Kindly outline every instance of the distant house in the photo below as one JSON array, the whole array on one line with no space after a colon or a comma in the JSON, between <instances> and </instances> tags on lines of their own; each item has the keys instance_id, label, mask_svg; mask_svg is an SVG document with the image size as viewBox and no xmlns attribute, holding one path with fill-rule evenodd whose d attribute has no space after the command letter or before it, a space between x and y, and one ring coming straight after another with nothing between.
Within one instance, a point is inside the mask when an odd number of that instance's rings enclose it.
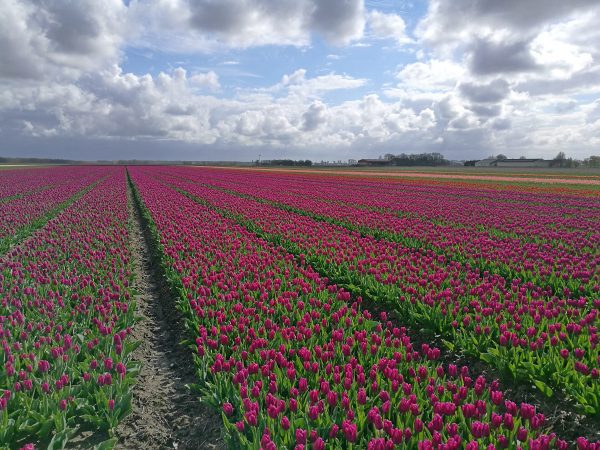
<instances>
[{"instance_id":1,"label":"distant house","mask_svg":"<svg viewBox=\"0 0 600 450\"><path fill-rule=\"evenodd\" d=\"M357 163L358 166L389 166L391 163L391 161L386 159L359 159Z\"/></svg>"},{"instance_id":2,"label":"distant house","mask_svg":"<svg viewBox=\"0 0 600 450\"><path fill-rule=\"evenodd\" d=\"M496 167L512 167L516 168L520 167L529 168L546 168L550 167L551 161L540 159L501 159L496 162Z\"/></svg>"},{"instance_id":3,"label":"distant house","mask_svg":"<svg viewBox=\"0 0 600 450\"><path fill-rule=\"evenodd\" d=\"M479 167L490 167L495 166L495 164L498 160L495 158L488 158L486 159L480 160L475 162L474 165L474 166Z\"/></svg>"},{"instance_id":4,"label":"distant house","mask_svg":"<svg viewBox=\"0 0 600 450\"><path fill-rule=\"evenodd\" d=\"M473 164L477 167L493 167L516 168L547 168L551 166L551 161L539 158L535 159L527 159L523 158L517 159L506 159L488 158L483 160L478 161Z\"/></svg>"}]
</instances>

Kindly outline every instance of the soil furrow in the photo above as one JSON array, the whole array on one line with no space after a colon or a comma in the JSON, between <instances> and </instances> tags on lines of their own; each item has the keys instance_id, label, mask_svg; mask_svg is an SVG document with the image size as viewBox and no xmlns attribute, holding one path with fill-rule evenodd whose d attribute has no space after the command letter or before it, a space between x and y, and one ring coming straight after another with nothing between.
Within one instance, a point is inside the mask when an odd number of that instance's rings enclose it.
<instances>
[{"instance_id":1,"label":"soil furrow","mask_svg":"<svg viewBox=\"0 0 600 450\"><path fill-rule=\"evenodd\" d=\"M117 449L222 449L224 445L221 435L221 417L207 405L202 404L185 385L197 382L191 352L181 344L185 331L179 312L175 306L175 300L167 285L163 274L157 262L153 260L148 234L145 229L139 208L135 204L130 186L128 186L128 200L130 216L130 239L135 260L136 290L136 303L139 320L134 327L133 339L141 343L131 356L142 365L133 394L132 411L116 429Z\"/></svg>"}]
</instances>

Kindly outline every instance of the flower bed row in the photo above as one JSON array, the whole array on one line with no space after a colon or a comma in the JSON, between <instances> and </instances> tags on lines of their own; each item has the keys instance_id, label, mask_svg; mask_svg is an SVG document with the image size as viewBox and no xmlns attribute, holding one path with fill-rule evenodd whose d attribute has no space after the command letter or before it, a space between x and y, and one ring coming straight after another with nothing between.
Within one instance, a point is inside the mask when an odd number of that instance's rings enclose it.
<instances>
[{"instance_id":1,"label":"flower bed row","mask_svg":"<svg viewBox=\"0 0 600 450\"><path fill-rule=\"evenodd\" d=\"M498 191L492 183L488 186L480 187L455 184L440 186L431 184L430 180L423 181L360 179L344 177L320 177L298 174L275 174L242 171L180 168L172 168L169 172L191 177L212 177L214 181L232 183L242 187L252 184L259 189L269 186L277 186L286 192L350 204L364 206L429 220L439 223L464 227L493 229L509 233L513 232L537 238L543 237L550 241L560 238L556 231L581 231L589 233L598 218L600 203L597 198L586 193L576 193L564 194L533 192L530 187L521 187L519 191ZM531 217L540 219L532 224Z\"/></svg>"},{"instance_id":2,"label":"flower bed row","mask_svg":"<svg viewBox=\"0 0 600 450\"><path fill-rule=\"evenodd\" d=\"M21 445L38 443L60 449L80 426L92 429L111 429L129 409L130 390L136 368L128 357L134 345L126 339L133 324L134 305L131 299L130 283L132 279L131 258L128 245L126 184L124 169L119 168L93 170L93 177L106 177L103 181L72 204L20 246L9 251L0 261L0 447L16 448Z\"/></svg>"},{"instance_id":3,"label":"flower bed row","mask_svg":"<svg viewBox=\"0 0 600 450\"><path fill-rule=\"evenodd\" d=\"M426 344L419 349L413 347L403 328L394 327L383 314L379 322L361 307L360 297L353 301L348 291L331 284L308 265L298 263L292 255L253 234L235 222L184 196L134 167L130 173L168 279L179 294L179 308L183 311L193 339L189 347L194 351L203 399L222 409L222 417L233 446L249 448L481 448L567 448L568 444L545 429L543 415L527 404L517 405L504 397L496 382L480 377L472 378L467 367L446 366L437 362L441 351ZM592 449L598 446L580 438L580 448Z\"/></svg>"},{"instance_id":4,"label":"flower bed row","mask_svg":"<svg viewBox=\"0 0 600 450\"><path fill-rule=\"evenodd\" d=\"M405 320L418 323L445 335L450 348L458 348L480 358L519 379L532 380L546 395L552 395L552 388L565 390L586 414L600 413L598 326L600 319L600 300L583 298L559 299L549 291L518 280L509 281L492 273L481 274L467 264L451 261L430 251L406 248L396 243L365 237L338 226L321 222L262 203L166 176L173 185L210 203L270 241L299 256L335 282L375 301L388 303Z\"/></svg>"},{"instance_id":5,"label":"flower bed row","mask_svg":"<svg viewBox=\"0 0 600 450\"><path fill-rule=\"evenodd\" d=\"M386 208L372 207L376 203L380 205L382 201L380 195L361 196L354 190L349 193L337 187L316 185L312 191L303 185L301 176L297 182L285 184L286 179L265 180L253 174L225 174L217 178L210 172L180 169L167 172L185 176L192 180L225 188L288 208L296 212L308 214L315 218L328 221L365 234L397 242L415 248L428 248L449 258L499 274L508 279L519 278L543 287L550 286L558 296L572 293L576 295L599 295L600 273L600 254L597 249L600 242L600 233L595 229L600 221L600 208L595 214L595 222L587 222L587 229L572 231L552 229L546 230L554 238L549 241L536 242L545 228L538 223L537 216L530 215L525 232L522 228L518 236L508 234L490 233L487 225L480 223L476 226L457 226L423 218L419 215L404 214L400 217L390 209L399 204L399 199L388 203ZM489 208L487 217L510 216ZM469 211L477 201L463 202L461 211ZM409 205L418 204L420 199L416 198Z\"/></svg>"},{"instance_id":6,"label":"flower bed row","mask_svg":"<svg viewBox=\"0 0 600 450\"><path fill-rule=\"evenodd\" d=\"M10 200L15 197L19 197L26 193L31 192L50 185L56 181L72 173L72 169L64 167L54 167L52 168L39 168L27 169L5 170L0 171L0 202L4 202Z\"/></svg>"},{"instance_id":7,"label":"flower bed row","mask_svg":"<svg viewBox=\"0 0 600 450\"><path fill-rule=\"evenodd\" d=\"M42 189L38 189L28 195L21 196L1 205L2 213L0 217L0 254L4 253L11 246L16 244L31 233L42 226L50 219L75 200L86 192L105 175L106 170L98 167L79 168L59 169L42 171L39 178L39 185L48 187ZM23 175L37 178L38 174L32 171L23 171ZM0 182L8 181L0 179Z\"/></svg>"},{"instance_id":8,"label":"flower bed row","mask_svg":"<svg viewBox=\"0 0 600 450\"><path fill-rule=\"evenodd\" d=\"M509 191L499 190L492 180L487 186L466 185L455 183L440 185L432 184L431 180L386 180L293 174L245 172L203 169L201 174L208 174L219 180L226 180L244 185L252 182L258 187L274 184L281 186L287 191L301 194L318 195L323 198L361 205L369 205L388 210L401 212L450 224L483 226L509 232L527 233L534 230L537 236L553 230L589 230L591 224L596 221L600 204L597 197L586 192L557 193L533 191L531 186L516 187ZM199 175L197 170L180 168L179 173ZM535 223L531 224L531 217L540 218Z\"/></svg>"}]
</instances>

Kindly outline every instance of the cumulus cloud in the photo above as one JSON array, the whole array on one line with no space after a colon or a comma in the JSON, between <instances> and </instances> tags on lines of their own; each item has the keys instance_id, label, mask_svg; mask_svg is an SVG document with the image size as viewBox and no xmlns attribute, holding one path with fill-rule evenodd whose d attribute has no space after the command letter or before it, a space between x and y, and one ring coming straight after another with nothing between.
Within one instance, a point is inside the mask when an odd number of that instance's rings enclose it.
<instances>
[{"instance_id":1,"label":"cumulus cloud","mask_svg":"<svg viewBox=\"0 0 600 450\"><path fill-rule=\"evenodd\" d=\"M432 57L420 63L423 69L433 60L444 61L447 65L455 64L464 69L462 73L456 72L457 83L452 88L449 76L445 100L431 96L432 102L438 102L436 112L443 118L448 115L448 129L476 129L488 134L487 144L518 148L530 147L530 152L555 145L563 149L568 148L577 139L589 133L590 127L585 115L573 105L570 96L576 93L597 96L600 92L600 31L597 26L600 21L600 3L592 0L576 0L570 3L556 0L511 0L500 2L492 0L459 0L452 2L432 0L429 4L427 13L417 26L416 36ZM404 99L408 92L399 86L389 92ZM564 134L560 139L556 137L559 126ZM439 71L429 70L432 75ZM581 101L574 102L581 107Z\"/></svg>"},{"instance_id":2,"label":"cumulus cloud","mask_svg":"<svg viewBox=\"0 0 600 450\"><path fill-rule=\"evenodd\" d=\"M315 0L309 23L314 30L321 33L331 42L338 45L346 44L355 39L362 37L365 22L364 15L364 4L362 0Z\"/></svg>"},{"instance_id":3,"label":"cumulus cloud","mask_svg":"<svg viewBox=\"0 0 600 450\"><path fill-rule=\"evenodd\" d=\"M220 89L220 84L218 75L214 71L210 71L205 73L197 73L190 77L189 81L191 85L196 87L203 88L207 88L214 91Z\"/></svg>"},{"instance_id":4,"label":"cumulus cloud","mask_svg":"<svg viewBox=\"0 0 600 450\"><path fill-rule=\"evenodd\" d=\"M310 105L307 111L303 115L303 122L302 129L305 131L314 131L321 125L326 121L325 117L326 105L320 101L316 101Z\"/></svg>"},{"instance_id":5,"label":"cumulus cloud","mask_svg":"<svg viewBox=\"0 0 600 450\"><path fill-rule=\"evenodd\" d=\"M476 75L484 75L517 72L528 72L538 70L539 68L534 59L530 49L530 42L523 40L518 40L514 42L499 41L484 39L476 39L469 51L470 70Z\"/></svg>"},{"instance_id":6,"label":"cumulus cloud","mask_svg":"<svg viewBox=\"0 0 600 450\"><path fill-rule=\"evenodd\" d=\"M457 55L464 55L473 76L492 76L500 74L510 74L521 81L530 80L567 79L594 68L599 56L600 34L596 25L600 20L600 3L593 0L577 0L570 2L555 0L512 0L501 2L490 0L459 0L455 2L432 0L425 17L420 21L416 32L422 43L441 55L450 58Z\"/></svg>"},{"instance_id":7,"label":"cumulus cloud","mask_svg":"<svg viewBox=\"0 0 600 450\"><path fill-rule=\"evenodd\" d=\"M495 117L501 115L502 111L502 106L498 104L489 105L483 104L472 104L467 106L467 108L476 114L480 118L484 118Z\"/></svg>"},{"instance_id":8,"label":"cumulus cloud","mask_svg":"<svg viewBox=\"0 0 600 450\"><path fill-rule=\"evenodd\" d=\"M596 100L586 108L586 122L591 124L592 123L599 123L600 125L600 100Z\"/></svg>"},{"instance_id":9,"label":"cumulus cloud","mask_svg":"<svg viewBox=\"0 0 600 450\"><path fill-rule=\"evenodd\" d=\"M466 74L465 68L461 65L452 61L433 58L425 62L417 62L406 65L397 73L396 78L400 81L400 85L412 89L427 91L446 90L453 88Z\"/></svg>"},{"instance_id":10,"label":"cumulus cloud","mask_svg":"<svg viewBox=\"0 0 600 450\"><path fill-rule=\"evenodd\" d=\"M136 18L139 45L158 47L170 46L173 50L186 51L192 50L211 51L224 47L243 48L264 45L284 45L305 46L310 44L312 34L319 35L333 45L345 45L352 41L362 37L365 23L365 13L363 0L161 0L133 0L129 8L131 16Z\"/></svg>"},{"instance_id":11,"label":"cumulus cloud","mask_svg":"<svg viewBox=\"0 0 600 450\"><path fill-rule=\"evenodd\" d=\"M358 88L367 84L368 80L361 78L354 78L350 76L332 73L311 78L306 77L307 69L298 69L292 73L283 76L281 82L265 90L267 91L276 92L284 90L290 94L305 98L318 96L329 91Z\"/></svg>"},{"instance_id":12,"label":"cumulus cloud","mask_svg":"<svg viewBox=\"0 0 600 450\"><path fill-rule=\"evenodd\" d=\"M400 45L411 43L413 41L406 35L406 25L403 19L400 15L391 13L385 13L375 10L368 13L368 25L374 37L385 39L393 39Z\"/></svg>"},{"instance_id":13,"label":"cumulus cloud","mask_svg":"<svg viewBox=\"0 0 600 450\"><path fill-rule=\"evenodd\" d=\"M400 151L443 151L450 157L479 157L483 148L511 155L554 156L557 147L581 155L598 145L600 133L600 45L600 5L597 1L519 0L458 0L454 2L431 0L426 14L410 37L403 15L366 8L364 0L132 0L127 3L120 0L6 0L0 3L0 136L4 143L30 139L109 139L131 142L184 142L221 150L243 148L251 150L296 149L299 156L326 152L356 156ZM282 53L290 45L309 53L317 40L329 53L327 70L288 70L253 84L231 88L231 66L246 70L245 48L276 45ZM127 71L123 55L131 48L174 56L169 62L190 59L200 53L213 63L186 69L173 62L172 69ZM410 43L400 59L388 58L385 77L368 79L347 65L356 46L371 45L373 51L393 52Z\"/></svg>"},{"instance_id":14,"label":"cumulus cloud","mask_svg":"<svg viewBox=\"0 0 600 450\"><path fill-rule=\"evenodd\" d=\"M496 79L487 84L477 84L470 82L460 84L459 89L462 95L472 102L485 103L493 103L501 101L509 95L509 85L507 81L503 79Z\"/></svg>"},{"instance_id":15,"label":"cumulus cloud","mask_svg":"<svg viewBox=\"0 0 600 450\"><path fill-rule=\"evenodd\" d=\"M494 120L492 123L492 128L499 131L506 130L510 128L511 126L511 122L509 118L501 118Z\"/></svg>"},{"instance_id":16,"label":"cumulus cloud","mask_svg":"<svg viewBox=\"0 0 600 450\"><path fill-rule=\"evenodd\" d=\"M208 91L204 93L198 91L195 85L196 75L189 75L183 68L177 68L168 73L162 72L155 76L125 73L117 66L86 77L79 84L66 87L53 83L43 90L25 87L13 90L11 98L0 98L0 120L9 125L14 133L38 136L85 136L89 137L178 139L203 144L262 146L266 145L278 147L293 145L298 148L331 147L349 145L358 140L369 140L374 143L381 143L407 132L424 132L435 124L435 116L431 110L416 111L396 103L385 103L375 95L367 95L356 101L347 101L335 106L328 105L316 95L334 88L360 86L364 81L336 75L328 75L309 78L302 70L286 76L280 85L284 87L283 95L276 88L255 96L241 96L231 99L218 98Z\"/></svg>"},{"instance_id":17,"label":"cumulus cloud","mask_svg":"<svg viewBox=\"0 0 600 450\"><path fill-rule=\"evenodd\" d=\"M530 36L540 31L545 25L557 21L565 21L579 14L583 11L598 10L599 6L597 0L574 0L567 2L560 0L507 0L499 2L495 0L458 0L451 2L443 0L430 0L428 7L428 11L425 17L420 23L417 31L421 38L433 45L445 45L449 43L454 44L470 35L489 33L494 30L504 32L508 30L523 36Z\"/></svg>"},{"instance_id":18,"label":"cumulus cloud","mask_svg":"<svg viewBox=\"0 0 600 450\"><path fill-rule=\"evenodd\" d=\"M92 0L70 1L25 1L5 0L0 5L0 77L16 79L35 79L61 77L75 78L83 72L98 69L117 61L125 31L125 5L119 0L108 0L102 3Z\"/></svg>"}]
</instances>

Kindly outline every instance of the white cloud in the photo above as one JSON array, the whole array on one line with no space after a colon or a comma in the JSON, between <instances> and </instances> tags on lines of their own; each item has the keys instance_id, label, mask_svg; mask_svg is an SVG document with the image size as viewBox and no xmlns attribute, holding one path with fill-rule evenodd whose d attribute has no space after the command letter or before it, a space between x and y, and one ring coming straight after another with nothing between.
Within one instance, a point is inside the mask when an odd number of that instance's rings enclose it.
<instances>
[{"instance_id":1,"label":"white cloud","mask_svg":"<svg viewBox=\"0 0 600 450\"><path fill-rule=\"evenodd\" d=\"M556 33L552 28L539 34L531 43L531 53L537 64L546 68L544 73L553 79L567 79L576 73L591 67L593 63L593 56L578 45L572 44Z\"/></svg>"},{"instance_id":2,"label":"white cloud","mask_svg":"<svg viewBox=\"0 0 600 450\"><path fill-rule=\"evenodd\" d=\"M503 100L508 96L510 91L508 82L502 78L498 78L487 84L465 83L460 84L459 89L462 95L473 102L480 103L494 103Z\"/></svg>"},{"instance_id":3,"label":"white cloud","mask_svg":"<svg viewBox=\"0 0 600 450\"><path fill-rule=\"evenodd\" d=\"M590 0L510 0L502 3L494 0L432 0L412 42L402 15L366 9L363 0L132 0L127 6L120 0L20 0L0 1L0 138L39 137L100 138L190 142L219 148L312 149L367 155L371 152L444 151L450 157L479 157L483 151L551 157L560 149L581 157L593 150L600 136L600 32L600 3ZM308 56L315 39L325 41L328 73L299 69L264 87L249 83L228 91L232 77L249 76L243 49L260 46L300 47ZM398 44L386 47L385 56L402 45L411 44L403 58L410 62L393 70L394 57L382 71L396 80L370 78L337 69L348 66L356 47L370 46L372 52L381 52L381 38ZM171 54L171 61L189 61L200 51L214 65L187 71L180 67L157 74L124 72L123 52L132 47L142 53Z\"/></svg>"},{"instance_id":4,"label":"white cloud","mask_svg":"<svg viewBox=\"0 0 600 450\"><path fill-rule=\"evenodd\" d=\"M125 73L117 66L94 75L90 75L77 85L62 86L54 83L42 90L32 87L13 90L9 98L0 97L0 119L20 117L18 121L6 120L15 132L31 135L56 135L98 137L178 139L207 144L286 146L292 144L297 147L308 148L320 145L329 146L350 145L358 139L367 139L381 143L403 132L429 129L435 120L431 110L416 112L397 103L384 103L375 95L368 95L358 101L348 101L335 106L328 105L318 98L319 94L332 90L361 86L365 81L333 74L308 79L302 70L286 76L280 84L285 91L283 96L274 97L278 90L231 99L224 99L198 92L195 85L196 75L189 76L185 70L180 68L154 76Z\"/></svg>"},{"instance_id":5,"label":"white cloud","mask_svg":"<svg viewBox=\"0 0 600 450\"><path fill-rule=\"evenodd\" d=\"M326 120L325 113L327 108L325 104L320 101L316 101L311 104L306 112L302 116L303 120L303 124L302 129L305 131L314 131L320 126L324 124Z\"/></svg>"},{"instance_id":6,"label":"white cloud","mask_svg":"<svg viewBox=\"0 0 600 450\"><path fill-rule=\"evenodd\" d=\"M198 51L211 52L225 48L245 48L264 45L282 45L305 46L310 45L312 33L319 35L334 45L345 45L362 37L365 23L363 0L195 0L133 0L129 8L130 20L138 36L136 42L141 46L168 48L174 51Z\"/></svg>"},{"instance_id":7,"label":"white cloud","mask_svg":"<svg viewBox=\"0 0 600 450\"><path fill-rule=\"evenodd\" d=\"M291 74L283 76L280 83L267 89L267 91L275 92L285 90L290 94L305 98L318 96L329 91L358 88L367 84L367 80L354 78L346 75L342 75L333 73L312 78L306 78L307 69L299 69Z\"/></svg>"},{"instance_id":8,"label":"white cloud","mask_svg":"<svg viewBox=\"0 0 600 450\"><path fill-rule=\"evenodd\" d=\"M433 58L425 62L417 62L404 66L398 73L396 77L400 82L399 86L415 90L428 91L447 90L453 88L461 80L465 77L466 73L465 67L449 60L442 60Z\"/></svg>"},{"instance_id":9,"label":"white cloud","mask_svg":"<svg viewBox=\"0 0 600 450\"><path fill-rule=\"evenodd\" d=\"M427 13L417 26L417 35L429 45L445 48L462 44L474 36L482 37L509 33L511 36L529 37L543 31L544 27L550 24L567 21L574 17L580 17L588 13L595 17L600 10L600 6L596 0L572 0L568 2L560 0L510 0L499 2L495 0L457 0L450 2L443 0L430 0Z\"/></svg>"},{"instance_id":10,"label":"white cloud","mask_svg":"<svg viewBox=\"0 0 600 450\"><path fill-rule=\"evenodd\" d=\"M400 15L391 13L385 13L375 10L368 13L368 25L374 37L386 39L393 39L400 45L411 43L413 41L406 35L406 25L403 19Z\"/></svg>"},{"instance_id":11,"label":"white cloud","mask_svg":"<svg viewBox=\"0 0 600 450\"><path fill-rule=\"evenodd\" d=\"M125 5L119 0L108 0L101 3L93 0L84 0L73 2L41 1L40 2L7 0L0 3L0 78L27 79L77 78L83 72L101 68L118 60L125 32Z\"/></svg>"},{"instance_id":12,"label":"white cloud","mask_svg":"<svg viewBox=\"0 0 600 450\"><path fill-rule=\"evenodd\" d=\"M554 80L585 79L584 73L595 70L600 54L600 31L597 26L600 21L600 3L593 0L574 0L570 2L555 0L527 0L500 2L489 0L458 0L454 2L431 0L428 11L417 27L417 33L422 43L438 55L451 59L465 57L472 76L479 77L493 77L500 74L509 75L509 81L528 82L535 80L546 83Z\"/></svg>"},{"instance_id":13,"label":"white cloud","mask_svg":"<svg viewBox=\"0 0 600 450\"><path fill-rule=\"evenodd\" d=\"M217 90L221 87L220 84L218 75L213 71L210 71L205 73L197 73L190 77L189 81L192 86L202 88L207 88L213 91Z\"/></svg>"}]
</instances>

